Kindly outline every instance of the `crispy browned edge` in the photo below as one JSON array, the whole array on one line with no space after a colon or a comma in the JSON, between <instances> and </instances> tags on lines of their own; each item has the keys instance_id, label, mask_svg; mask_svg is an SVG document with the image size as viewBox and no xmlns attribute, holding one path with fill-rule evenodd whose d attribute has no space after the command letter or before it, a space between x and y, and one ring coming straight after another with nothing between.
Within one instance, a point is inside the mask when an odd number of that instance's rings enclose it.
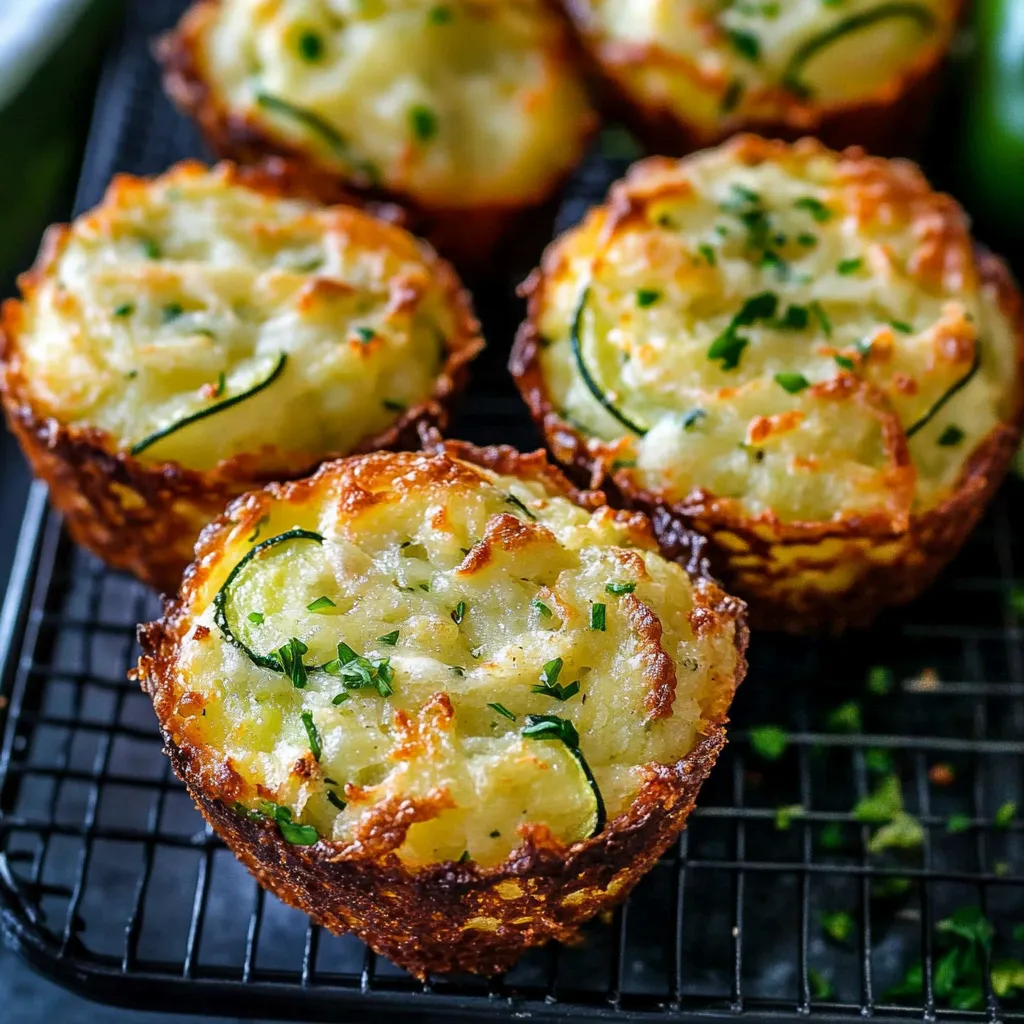
<instances>
[{"instance_id":1,"label":"crispy browned edge","mask_svg":"<svg viewBox=\"0 0 1024 1024\"><path fill-rule=\"evenodd\" d=\"M185 13L176 28L160 37L154 44L154 53L163 69L164 90L180 110L193 118L206 142L217 155L256 166L269 159L284 160L293 176L302 180L306 188L326 202L335 202L339 190L396 205L405 212L409 229L426 238L468 278L480 279L527 259L533 261L549 239L559 202L558 194L582 158L598 126L596 116L581 127L574 161L530 201L504 205L444 208L421 204L410 194L378 188L363 188L318 165L299 146L290 146L264 132L254 120L231 110L205 77L201 57L201 37L221 0L198 0ZM566 28L565 60L576 64L581 57L571 32Z\"/></svg>"},{"instance_id":2,"label":"crispy browned edge","mask_svg":"<svg viewBox=\"0 0 1024 1024\"><path fill-rule=\"evenodd\" d=\"M552 454L574 478L605 489L613 505L640 509L650 516L657 536L671 539L678 528L695 531L706 538L711 569L726 587L748 602L750 623L756 629L778 630L796 634L837 633L870 625L883 609L906 604L921 594L958 552L1010 468L1024 428L1024 301L1003 260L976 247L975 258L981 280L996 289L1001 310L1017 328L1019 367L1012 414L988 434L971 453L948 498L937 507L911 516L905 533L895 533L884 517L850 516L828 522L767 523L766 519L745 517L734 506L703 490L673 502L662 493L637 487L626 470L611 471L610 446L590 442L580 428L561 417L548 394L541 368L539 323L545 274L558 263L559 238L548 247L541 265L522 286L521 292L528 300L527 317L519 329L510 358L510 371ZM772 567L772 552L824 543L833 539L867 542L868 546L898 539L903 547L898 557L885 565L873 562L865 551L850 545L828 562L815 562L815 569L853 559L862 565L851 586L840 592L820 589L811 571L800 586L793 586L798 569ZM785 147L785 142L765 143L753 136L738 136L729 146ZM864 158L861 148L845 150L845 157ZM815 140L802 140L798 146L821 147ZM770 524L771 540L764 536Z\"/></svg>"},{"instance_id":3,"label":"crispy browned edge","mask_svg":"<svg viewBox=\"0 0 1024 1024\"><path fill-rule=\"evenodd\" d=\"M875 94L857 102L817 107L794 102L794 110L799 109L801 117L779 121L733 117L723 120L715 131L706 133L684 120L665 105L636 94L612 64L602 58L603 37L589 29L588 0L561 0L585 52L588 71L606 116L623 122L651 152L677 157L723 141L738 132L749 131L769 137L792 141L812 135L834 149L860 145L881 156L915 155L924 141L942 79L945 61L954 31L945 47L935 47L927 60L910 67L902 78L881 87ZM638 46L637 53L644 59L677 64L677 59L653 46ZM966 6L965 0L957 0L954 17L958 23Z\"/></svg>"},{"instance_id":4,"label":"crispy browned edge","mask_svg":"<svg viewBox=\"0 0 1024 1024\"><path fill-rule=\"evenodd\" d=\"M523 841L502 864L492 867L448 861L417 870L406 869L394 853L375 851L376 844L393 851L395 828L403 835L414 819L411 805L394 807L394 818L375 821L372 831L350 847L324 840L309 848L286 844L274 825L254 821L231 810L233 773L229 764L219 773L203 767L199 756L168 731L175 703L175 660L178 642L191 626L185 603L194 588L201 585L228 532L237 527L228 512L205 529L178 599L165 601L163 618L138 628L142 654L135 675L153 700L171 763L208 821L263 886L336 933L352 931L376 950L418 976L457 971L491 974L507 969L527 948L552 940L571 941L584 921L623 900L683 828L701 787L724 745L728 706L746 671L747 632L744 603L725 594L706 574L700 555L701 540L681 530L675 538L678 560L689 564L690 577L700 584L701 631L734 624L737 661L735 677L721 680L721 689L708 712L707 730L691 752L674 765L647 765L646 778L633 804L594 838L565 847L541 826L527 826L521 833ZM432 451L535 481L591 510L605 504L602 493L577 491L540 451L524 455L506 446L480 449L462 442L442 442L434 434ZM314 478L269 488L270 495L298 500L338 463L325 465ZM258 494L233 504L242 515L259 515ZM467 927L467 922L484 917L497 919L495 930ZM648 533L646 518L637 512L629 528ZM521 896L510 895L509 885L518 885Z\"/></svg>"},{"instance_id":5,"label":"crispy browned edge","mask_svg":"<svg viewBox=\"0 0 1024 1024\"><path fill-rule=\"evenodd\" d=\"M112 566L127 571L159 591L175 593L201 527L221 512L229 499L272 480L304 476L323 461L349 452L314 453L282 471L259 471L245 455L223 461L210 471L194 471L172 461L148 466L117 446L115 439L102 429L68 425L41 410L33 398L31 383L21 373L18 346L23 310L47 274L52 273L70 231L69 225L53 225L46 233L33 269L18 278L22 299L7 300L0 310L0 394L8 422L36 476L48 485L51 501L62 514L73 539ZM385 431L362 439L353 452L417 447L419 424L447 425L449 406L468 381L468 365L484 346L470 298L453 269L424 243L417 242L424 259L438 280L456 315L457 329L447 341L447 359L436 379L431 397L401 414ZM230 181L271 196L309 196L289 177L286 169L228 167ZM396 220L397 210L376 206L387 220ZM166 173L202 165L186 160Z\"/></svg>"}]
</instances>

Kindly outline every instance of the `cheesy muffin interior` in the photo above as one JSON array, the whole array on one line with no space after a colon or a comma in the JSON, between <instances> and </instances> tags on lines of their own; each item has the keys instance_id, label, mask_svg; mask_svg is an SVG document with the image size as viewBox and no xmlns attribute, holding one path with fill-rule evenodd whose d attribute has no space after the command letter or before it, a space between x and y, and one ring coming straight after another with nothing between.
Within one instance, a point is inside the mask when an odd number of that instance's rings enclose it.
<instances>
[{"instance_id":1,"label":"cheesy muffin interior","mask_svg":"<svg viewBox=\"0 0 1024 1024\"><path fill-rule=\"evenodd\" d=\"M565 0L579 25L597 46L600 59L639 101L668 111L708 136L723 122L732 119L786 123L808 127L812 111L854 105L868 99L896 97L905 80L932 65L946 50L955 25L960 0L843 0L838 4L814 0L787 0L783 3L710 0Z\"/></svg>"},{"instance_id":2,"label":"cheesy muffin interior","mask_svg":"<svg viewBox=\"0 0 1024 1024\"><path fill-rule=\"evenodd\" d=\"M260 470L311 464L328 452L343 453L387 429L408 410L428 401L449 358L468 360L480 345L475 323L452 271L413 237L354 208L318 206L251 185L227 164L211 170L188 163L153 181L117 178L102 204L50 238L40 268L25 278L13 361L38 412L69 426L102 431L108 447L129 451L144 463L172 461L198 471L244 454Z\"/></svg>"},{"instance_id":3,"label":"cheesy muffin interior","mask_svg":"<svg viewBox=\"0 0 1024 1024\"><path fill-rule=\"evenodd\" d=\"M192 11L184 24L194 61L214 103L271 140L356 183L402 193L430 207L512 206L541 200L576 161L593 121L585 91L571 61L566 28L544 0L374 0L370 3L353 0L207 0Z\"/></svg>"},{"instance_id":4,"label":"cheesy muffin interior","mask_svg":"<svg viewBox=\"0 0 1024 1024\"><path fill-rule=\"evenodd\" d=\"M400 860L412 866L469 858L483 865L498 863L534 828L565 844L588 838L628 807L651 762L674 764L690 752L710 720L720 721L743 665L736 616L719 614L722 591L657 554L645 517L582 507L542 476L504 475L448 455L378 453L326 465L315 478L242 499L202 543L197 571L184 589L173 665L174 693L156 700L164 726L233 800L238 812L273 817L288 842L335 841L350 851L391 829Z\"/></svg>"},{"instance_id":5,"label":"cheesy muffin interior","mask_svg":"<svg viewBox=\"0 0 1024 1024\"><path fill-rule=\"evenodd\" d=\"M543 388L559 416L587 436L592 456L629 485L678 504L715 498L720 509L778 524L818 523L873 515L902 530L910 514L935 507L949 496L972 454L998 425L1014 418L1020 387L1020 344L1005 271L990 257L975 257L965 217L952 198L934 193L914 165L865 157L856 149L840 155L807 140L792 146L747 137L684 161L650 160L640 164L613 191L609 203L551 246L533 286L532 317Z\"/></svg>"}]
</instances>

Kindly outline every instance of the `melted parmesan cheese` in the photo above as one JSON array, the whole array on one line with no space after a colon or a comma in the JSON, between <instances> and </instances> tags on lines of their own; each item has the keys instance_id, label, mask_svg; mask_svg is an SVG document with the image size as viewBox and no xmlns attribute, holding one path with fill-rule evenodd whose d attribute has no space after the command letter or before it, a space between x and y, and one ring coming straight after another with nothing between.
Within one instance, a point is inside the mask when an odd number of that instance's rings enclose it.
<instances>
[{"instance_id":1,"label":"melted parmesan cheese","mask_svg":"<svg viewBox=\"0 0 1024 1024\"><path fill-rule=\"evenodd\" d=\"M699 490L734 502L745 515L820 523L849 514L880 512L896 523L947 498L970 454L1010 411L1019 371L1018 340L993 285L980 280L963 214L951 199L935 195L912 165L832 154L815 144L768 144L750 137L679 163L652 160L637 166L613 199L548 251L539 299L542 370L554 407L593 438L611 445L613 457L639 484L676 502ZM578 317L578 359L570 336Z\"/></svg>"},{"instance_id":2,"label":"melted parmesan cheese","mask_svg":"<svg viewBox=\"0 0 1024 1024\"><path fill-rule=\"evenodd\" d=\"M669 110L682 120L710 133L726 118L801 123L800 106L819 108L850 104L898 88L903 77L934 59L948 44L959 4L953 0L917 0L895 3L885 0L847 0L835 5L816 0L785 0L781 3L709 0L572 0L580 26L599 44L601 57L639 101Z\"/></svg>"},{"instance_id":3,"label":"melted parmesan cheese","mask_svg":"<svg viewBox=\"0 0 1024 1024\"><path fill-rule=\"evenodd\" d=\"M379 454L328 466L299 498L259 496L260 504L234 509L235 526L199 592L188 597L189 628L177 657L178 705L187 742L218 765L226 759L244 781L246 807L260 807L256 794L270 798L326 838L349 843L365 837L368 820L387 822L402 799L427 809L397 852L409 864L456 860L465 852L479 863L497 863L520 843L519 826L542 823L566 844L585 837L593 812L593 795L565 743L523 736L527 714L558 716L571 722L607 805L608 820L628 806L648 762L674 763L691 750L709 713L731 689L737 667L733 621L722 620L696 634L689 615L718 591L708 583L693 584L681 567L662 558L628 515L603 508L592 514L532 481L501 475L441 456ZM257 665L219 629L212 600L232 569L254 545L252 519L259 514L259 542L298 527L321 534L324 542L284 542L266 552L260 583L245 584L227 621L253 622L251 642L268 650L291 634L306 645L305 663L321 666L341 641L376 667L387 658L390 696L370 686L347 689L337 675L310 667L301 690L286 674ZM569 688L567 700L540 691L545 681ZM321 752L316 761L303 712L315 727ZM674 694L665 698L668 676L674 678Z\"/></svg>"},{"instance_id":4,"label":"melted parmesan cheese","mask_svg":"<svg viewBox=\"0 0 1024 1024\"><path fill-rule=\"evenodd\" d=\"M210 171L188 164L152 182L120 179L99 208L77 220L25 307L19 343L22 371L43 411L70 425L102 428L123 449L268 380L284 356L282 371L263 391L168 435L138 455L144 461L173 460L200 471L241 453L256 455L264 469L346 450L390 425L403 409L428 398L459 320L433 266L412 236L348 207L325 208L268 196L234 181L227 165Z\"/></svg>"},{"instance_id":5,"label":"melted parmesan cheese","mask_svg":"<svg viewBox=\"0 0 1024 1024\"><path fill-rule=\"evenodd\" d=\"M376 0L372 3L336 0L220 0L205 21L200 61L221 103L282 144L298 149L318 164L354 180L410 195L423 205L459 208L484 205L516 205L541 199L578 158L581 140L589 132L591 116L584 89L569 59L565 28L542 0Z\"/></svg>"}]
</instances>

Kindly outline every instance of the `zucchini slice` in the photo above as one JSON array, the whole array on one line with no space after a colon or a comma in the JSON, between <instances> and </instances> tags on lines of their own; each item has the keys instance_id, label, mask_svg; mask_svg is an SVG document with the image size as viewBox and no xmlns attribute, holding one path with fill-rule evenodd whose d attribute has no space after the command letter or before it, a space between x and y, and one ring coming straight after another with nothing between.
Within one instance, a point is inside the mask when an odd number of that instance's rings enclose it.
<instances>
[{"instance_id":1,"label":"zucchini slice","mask_svg":"<svg viewBox=\"0 0 1024 1024\"><path fill-rule=\"evenodd\" d=\"M570 332L570 341L572 353L578 370L587 389L605 410L630 431L639 436L644 436L649 428L636 423L617 407L608 396L606 387L602 386L588 367L583 352L580 337L580 329L585 308L590 296L591 289L589 285L583 290L574 315Z\"/></svg>"},{"instance_id":2,"label":"zucchini slice","mask_svg":"<svg viewBox=\"0 0 1024 1024\"><path fill-rule=\"evenodd\" d=\"M975 348L975 356L971 366L964 376L956 382L945 392L940 397L926 413L906 430L905 434L908 440L916 434L928 424L954 396L970 382L978 371L981 365L981 342L977 341Z\"/></svg>"},{"instance_id":3,"label":"zucchini slice","mask_svg":"<svg viewBox=\"0 0 1024 1024\"><path fill-rule=\"evenodd\" d=\"M308 668L321 667L335 656L337 639L328 629L330 618L308 612L310 589L319 589L321 595L328 584L320 570L330 573L317 551L324 540L323 535L297 528L267 539L250 549L232 570L214 598L215 622L227 642L238 648L256 665L279 672L283 666L273 653L295 636L308 646ZM317 579L325 579L323 586L316 587ZM317 546L304 551L300 550L310 544Z\"/></svg>"},{"instance_id":4,"label":"zucchini slice","mask_svg":"<svg viewBox=\"0 0 1024 1024\"><path fill-rule=\"evenodd\" d=\"M882 21L897 18L906 18L917 22L925 32L936 28L936 19L932 12L918 3L908 2L888 2L868 10L852 13L827 29L805 41L791 57L783 73L782 85L791 92L803 98L809 98L813 91L800 79L808 62L824 49L852 33L871 27Z\"/></svg>"},{"instance_id":5,"label":"zucchini slice","mask_svg":"<svg viewBox=\"0 0 1024 1024\"><path fill-rule=\"evenodd\" d=\"M334 127L314 112L291 103L278 96L260 90L255 93L256 103L260 108L297 123L321 140L332 152L338 160L345 164L357 175L362 177L366 186L380 185L380 174L372 163L355 158L347 141Z\"/></svg>"},{"instance_id":6,"label":"zucchini slice","mask_svg":"<svg viewBox=\"0 0 1024 1024\"><path fill-rule=\"evenodd\" d=\"M261 392L273 384L282 374L287 361L287 354L282 352L268 376L243 392L224 399L194 413L190 414L151 434L131 447L130 453L134 456L145 451L161 440L196 422L232 407Z\"/></svg>"},{"instance_id":7,"label":"zucchini slice","mask_svg":"<svg viewBox=\"0 0 1024 1024\"><path fill-rule=\"evenodd\" d=\"M578 774L580 782L579 792L583 818L579 833L581 839L592 838L603 830L607 820L606 807L598 784L588 763L579 746L579 735L570 720L553 715L527 715L522 735L527 739L560 742Z\"/></svg>"}]
</instances>

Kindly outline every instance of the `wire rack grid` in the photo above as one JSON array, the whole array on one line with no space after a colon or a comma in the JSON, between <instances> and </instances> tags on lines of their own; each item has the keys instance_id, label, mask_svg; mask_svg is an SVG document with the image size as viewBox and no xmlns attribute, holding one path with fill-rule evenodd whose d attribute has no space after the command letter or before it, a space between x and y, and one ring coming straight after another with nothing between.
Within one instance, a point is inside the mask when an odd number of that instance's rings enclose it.
<instances>
[{"instance_id":1,"label":"wire rack grid","mask_svg":"<svg viewBox=\"0 0 1024 1024\"><path fill-rule=\"evenodd\" d=\"M403 1020L497 1019L654 1021L718 1018L846 1020L865 1015L897 1020L1024 1020L1024 1004L1001 1004L988 981L976 1010L951 1009L941 982L942 920L962 905L978 905L996 929L992 958L1021 952L1008 936L1024 917L1024 828L999 812L1013 801L1024 808L1024 632L1011 600L1024 556L1020 531L1024 486L1011 481L957 563L924 599L860 637L814 642L755 636L749 676L737 700L730 745L708 784L689 828L617 913L588 927L580 945L534 951L502 979L438 978L421 985L349 937L331 936L260 890L206 826L167 767L148 700L125 677L136 656L134 626L160 610L154 594L71 547L37 484L26 512L14 576L1 622L0 917L7 940L41 972L97 1000L141 1007L308 1020L370 1020L390 1011ZM114 170L149 173L202 150L191 129L163 100L146 43L180 13L183 3L135 0L101 80L77 208L94 203ZM491 348L479 365L456 432L479 443L538 443L502 366L519 309L510 287L477 296ZM870 853L873 827L851 811L890 772L900 778L907 807L924 828L919 848ZM570 188L562 223L576 219L623 166L605 158L589 161ZM749 730L768 722L783 728L784 750L768 761ZM921 993L897 1000L886 994L916 961L922 963ZM873 693L865 683L879 665L895 683L888 693Z\"/></svg>"}]
</instances>

